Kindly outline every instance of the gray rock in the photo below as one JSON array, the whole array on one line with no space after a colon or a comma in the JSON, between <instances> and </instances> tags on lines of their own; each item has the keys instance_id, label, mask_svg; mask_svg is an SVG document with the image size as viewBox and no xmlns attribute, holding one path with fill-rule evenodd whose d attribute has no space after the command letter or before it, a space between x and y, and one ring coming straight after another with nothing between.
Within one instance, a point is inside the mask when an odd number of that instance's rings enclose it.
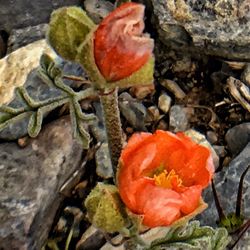
<instances>
[{"instance_id":1,"label":"gray rock","mask_svg":"<svg viewBox=\"0 0 250 250\"><path fill-rule=\"evenodd\" d=\"M177 83L173 81L168 79L163 79L165 80L160 81L160 83L163 87L167 88L170 92L172 92L177 99L184 99L186 95L184 91L181 89Z\"/></svg>"},{"instance_id":2,"label":"gray rock","mask_svg":"<svg viewBox=\"0 0 250 250\"><path fill-rule=\"evenodd\" d=\"M216 143L218 140L218 135L213 131L207 131L206 136L208 141L212 144Z\"/></svg>"},{"instance_id":3,"label":"gray rock","mask_svg":"<svg viewBox=\"0 0 250 250\"><path fill-rule=\"evenodd\" d=\"M75 5L79 5L80 0L39 0L32 1L28 0L17 0L19 1L9 0L11 1L0 0L0 17L1 15L0 24L0 30L4 30L9 33L13 29L17 29L26 27L30 26L34 26L43 23L48 23L50 15L53 10L63 6Z\"/></svg>"},{"instance_id":4,"label":"gray rock","mask_svg":"<svg viewBox=\"0 0 250 250\"><path fill-rule=\"evenodd\" d=\"M98 142L107 142L107 136L104 123L104 118L101 105L100 102L94 102L93 105L94 106L97 119L90 121L89 127L93 135Z\"/></svg>"},{"instance_id":5,"label":"gray rock","mask_svg":"<svg viewBox=\"0 0 250 250\"><path fill-rule=\"evenodd\" d=\"M56 55L55 54L48 45L44 39L37 41L27 45L17 50L6 56L0 60L0 105L4 104L8 104L13 98L14 91L16 87L19 87L24 85L26 81L28 75L31 71L39 66L40 57L44 53L48 54L51 57L55 59Z\"/></svg>"},{"instance_id":6,"label":"gray rock","mask_svg":"<svg viewBox=\"0 0 250 250\"><path fill-rule=\"evenodd\" d=\"M174 105L170 108L169 115L169 123L170 129L174 131L174 132L183 131L187 130L189 128L189 124L188 115L185 108L179 105Z\"/></svg>"},{"instance_id":7,"label":"gray rock","mask_svg":"<svg viewBox=\"0 0 250 250\"><path fill-rule=\"evenodd\" d=\"M48 27L48 24L38 24L40 25L25 27L27 28L17 29L13 29L10 34L8 41L8 44L7 53L10 53L14 51L19 48L38 40L45 38L45 34Z\"/></svg>"},{"instance_id":8,"label":"gray rock","mask_svg":"<svg viewBox=\"0 0 250 250\"><path fill-rule=\"evenodd\" d=\"M213 144L213 148L218 156L220 157L218 158L222 158L225 157L227 153L224 146L214 145Z\"/></svg>"},{"instance_id":9,"label":"gray rock","mask_svg":"<svg viewBox=\"0 0 250 250\"><path fill-rule=\"evenodd\" d=\"M97 175L105 179L113 177L113 172L112 165L110 157L108 143L102 143L101 145L96 152L95 156L96 166L96 171Z\"/></svg>"},{"instance_id":10,"label":"gray rock","mask_svg":"<svg viewBox=\"0 0 250 250\"><path fill-rule=\"evenodd\" d=\"M84 3L85 10L86 10L88 15L92 18L95 23L98 23L114 9L114 5L110 2L105 0L85 0Z\"/></svg>"},{"instance_id":11,"label":"gray rock","mask_svg":"<svg viewBox=\"0 0 250 250\"><path fill-rule=\"evenodd\" d=\"M235 126L227 131L225 138L229 149L232 154L235 155L242 151L245 146L246 146L249 141L250 143L250 123L242 123L242 124Z\"/></svg>"},{"instance_id":12,"label":"gray rock","mask_svg":"<svg viewBox=\"0 0 250 250\"><path fill-rule=\"evenodd\" d=\"M241 77L242 81L248 85L250 88L250 63L247 63L245 66L244 71L242 73Z\"/></svg>"},{"instance_id":13,"label":"gray rock","mask_svg":"<svg viewBox=\"0 0 250 250\"><path fill-rule=\"evenodd\" d=\"M127 92L123 92L119 97L119 108L121 113L126 119L132 127L138 130L141 130L146 131L145 124L147 113L146 107L142 104L142 102L136 99L131 97Z\"/></svg>"},{"instance_id":14,"label":"gray rock","mask_svg":"<svg viewBox=\"0 0 250 250\"><path fill-rule=\"evenodd\" d=\"M23 148L19 148L15 143L4 143L0 144L0 217L1 224L0 233L0 249L6 250L13 249L32 250L41 248L48 235L53 219L58 208L64 197L59 192L62 186L73 173L80 168L82 156L82 148L77 142L72 139L70 122L68 116L47 125L40 134L37 139L32 139L27 147ZM85 169L81 169L82 174Z\"/></svg>"},{"instance_id":15,"label":"gray rock","mask_svg":"<svg viewBox=\"0 0 250 250\"><path fill-rule=\"evenodd\" d=\"M235 212L236 202L238 187L241 175L250 163L250 144L249 142L242 152L235 158L230 162L229 166L218 173L214 177L214 181L217 192L223 209L226 214L233 212ZM199 217L203 225L208 225L215 226L218 218L218 214L215 205L214 201L211 186L205 190L203 197L205 201L209 206ZM243 192L243 204L242 211L247 219L250 217L250 174L248 173L245 177Z\"/></svg>"},{"instance_id":16,"label":"gray rock","mask_svg":"<svg viewBox=\"0 0 250 250\"><path fill-rule=\"evenodd\" d=\"M159 98L158 103L159 109L163 111L164 113L168 113L169 110L171 105L171 97L165 93L162 93Z\"/></svg>"},{"instance_id":17,"label":"gray rock","mask_svg":"<svg viewBox=\"0 0 250 250\"><path fill-rule=\"evenodd\" d=\"M215 1L207 0L201 1L185 0L171 0L167 1L163 0L151 0L154 10L154 16L157 21L160 38L164 43L179 52L190 52L194 55L203 54L214 55L229 59L248 60L250 59L250 38L250 23L249 0L223 0Z\"/></svg>"}]
</instances>

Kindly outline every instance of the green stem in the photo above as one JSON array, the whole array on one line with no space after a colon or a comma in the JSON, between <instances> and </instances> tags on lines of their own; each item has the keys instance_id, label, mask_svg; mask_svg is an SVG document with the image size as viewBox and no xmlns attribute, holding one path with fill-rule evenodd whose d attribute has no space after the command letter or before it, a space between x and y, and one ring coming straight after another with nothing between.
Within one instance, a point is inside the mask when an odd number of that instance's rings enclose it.
<instances>
[{"instance_id":1,"label":"green stem","mask_svg":"<svg viewBox=\"0 0 250 250\"><path fill-rule=\"evenodd\" d=\"M107 135L108 141L111 160L113 169L114 177L115 178L119 158L121 153L122 147L122 131L120 118L120 114L118 106L118 88L116 88L116 89L108 94L106 94L100 95L100 98L103 110L104 116Z\"/></svg>"}]
</instances>

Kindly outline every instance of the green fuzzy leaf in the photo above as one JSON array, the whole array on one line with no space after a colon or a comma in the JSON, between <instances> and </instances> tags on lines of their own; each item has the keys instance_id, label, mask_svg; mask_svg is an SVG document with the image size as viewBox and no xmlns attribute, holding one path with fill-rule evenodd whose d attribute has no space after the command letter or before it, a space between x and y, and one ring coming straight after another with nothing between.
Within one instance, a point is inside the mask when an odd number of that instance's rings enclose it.
<instances>
[{"instance_id":1,"label":"green fuzzy leaf","mask_svg":"<svg viewBox=\"0 0 250 250\"><path fill-rule=\"evenodd\" d=\"M40 66L38 69L38 73L41 79L50 86L53 87L54 85L54 80L57 76L61 76L62 72L61 71L56 65L52 58L48 55L47 54L43 54L40 59Z\"/></svg>"},{"instance_id":2,"label":"green fuzzy leaf","mask_svg":"<svg viewBox=\"0 0 250 250\"><path fill-rule=\"evenodd\" d=\"M185 249L190 250L188 249L201 250L205 249L208 250L224 250L230 241L227 230L224 228L220 228L214 229L210 227L206 226L201 227L199 221L194 221L184 226L179 227L175 228L172 228L167 232L165 237L160 239L154 240L151 244L149 249L154 250L177 249L182 250L180 249Z\"/></svg>"},{"instance_id":3,"label":"green fuzzy leaf","mask_svg":"<svg viewBox=\"0 0 250 250\"><path fill-rule=\"evenodd\" d=\"M126 225L127 221L127 217L124 206L120 198L119 193L116 187L117 186L99 183L97 185L91 192L86 199L84 204L87 210L88 216L91 222L97 227L105 231L110 233L117 232L121 231Z\"/></svg>"},{"instance_id":4,"label":"green fuzzy leaf","mask_svg":"<svg viewBox=\"0 0 250 250\"><path fill-rule=\"evenodd\" d=\"M135 72L131 75L121 80L115 82L109 83L107 83L107 86L112 89L113 88L116 86L117 86L120 88L126 88L134 86L143 85L150 85L153 83L154 79L153 75L154 73L154 59L152 56L145 65L137 71Z\"/></svg>"},{"instance_id":5,"label":"green fuzzy leaf","mask_svg":"<svg viewBox=\"0 0 250 250\"><path fill-rule=\"evenodd\" d=\"M70 103L70 113L72 126L73 132L73 137L79 140L79 141L82 145L84 149L88 149L90 140L90 137L88 133L85 129L81 123L80 119L78 119L77 113L75 109L74 104Z\"/></svg>"},{"instance_id":6,"label":"green fuzzy leaf","mask_svg":"<svg viewBox=\"0 0 250 250\"><path fill-rule=\"evenodd\" d=\"M90 140L90 136L82 124L96 117L92 114L87 114L83 113L79 102L94 95L94 91L92 88L88 88L79 92L75 92L72 88L64 84L61 71L54 61L48 55L43 55L40 61L41 65L38 71L41 78L47 83L50 88L55 88L61 91L60 95L43 101L35 100L30 96L28 92L23 86L16 89L16 97L23 103L23 107L19 108L15 108L5 105L0 106L0 132L12 124L17 123L25 119L29 121L27 131L30 137L36 137L39 133L42 127L43 118L50 112L56 108L66 104L70 107L70 114L71 116L73 136L79 140L85 150L88 148Z\"/></svg>"},{"instance_id":7,"label":"green fuzzy leaf","mask_svg":"<svg viewBox=\"0 0 250 250\"><path fill-rule=\"evenodd\" d=\"M94 53L94 46L93 41L94 33L94 29L86 38L86 40L81 45L78 49L76 59L77 62L81 64L88 75L93 84L96 89L101 90L107 87L107 83L105 79L100 72L95 62Z\"/></svg>"},{"instance_id":8,"label":"green fuzzy leaf","mask_svg":"<svg viewBox=\"0 0 250 250\"><path fill-rule=\"evenodd\" d=\"M95 28L95 24L92 21L82 9L78 7L64 7L54 11L51 16L49 28L47 35L48 42L59 55L68 60L74 60L77 54L77 50L79 47L85 40L90 31Z\"/></svg>"}]
</instances>

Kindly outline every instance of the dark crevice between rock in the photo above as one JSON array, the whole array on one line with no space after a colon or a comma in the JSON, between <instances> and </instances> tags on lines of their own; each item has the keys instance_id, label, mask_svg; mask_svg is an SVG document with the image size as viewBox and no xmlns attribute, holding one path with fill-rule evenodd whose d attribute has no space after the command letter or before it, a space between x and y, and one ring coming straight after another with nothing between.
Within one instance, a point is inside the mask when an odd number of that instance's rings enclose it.
<instances>
[{"instance_id":1,"label":"dark crevice between rock","mask_svg":"<svg viewBox=\"0 0 250 250\"><path fill-rule=\"evenodd\" d=\"M0 58L2 58L6 55L7 47L7 43L9 36L9 34L4 30L0 30Z\"/></svg>"}]
</instances>

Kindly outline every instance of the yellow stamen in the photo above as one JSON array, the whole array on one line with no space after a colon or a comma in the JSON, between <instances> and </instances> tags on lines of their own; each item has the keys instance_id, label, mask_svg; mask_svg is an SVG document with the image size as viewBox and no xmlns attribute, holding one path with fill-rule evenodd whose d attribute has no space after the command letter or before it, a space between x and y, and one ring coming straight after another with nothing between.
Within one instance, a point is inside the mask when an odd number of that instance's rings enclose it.
<instances>
[{"instance_id":1,"label":"yellow stamen","mask_svg":"<svg viewBox=\"0 0 250 250\"><path fill-rule=\"evenodd\" d=\"M158 175L154 175L155 185L165 188L169 188L169 189L173 188L173 183L175 180L175 186L179 186L178 187L182 185L182 181L178 175L177 175L173 169L169 172L169 173L165 170L159 174Z\"/></svg>"}]
</instances>

